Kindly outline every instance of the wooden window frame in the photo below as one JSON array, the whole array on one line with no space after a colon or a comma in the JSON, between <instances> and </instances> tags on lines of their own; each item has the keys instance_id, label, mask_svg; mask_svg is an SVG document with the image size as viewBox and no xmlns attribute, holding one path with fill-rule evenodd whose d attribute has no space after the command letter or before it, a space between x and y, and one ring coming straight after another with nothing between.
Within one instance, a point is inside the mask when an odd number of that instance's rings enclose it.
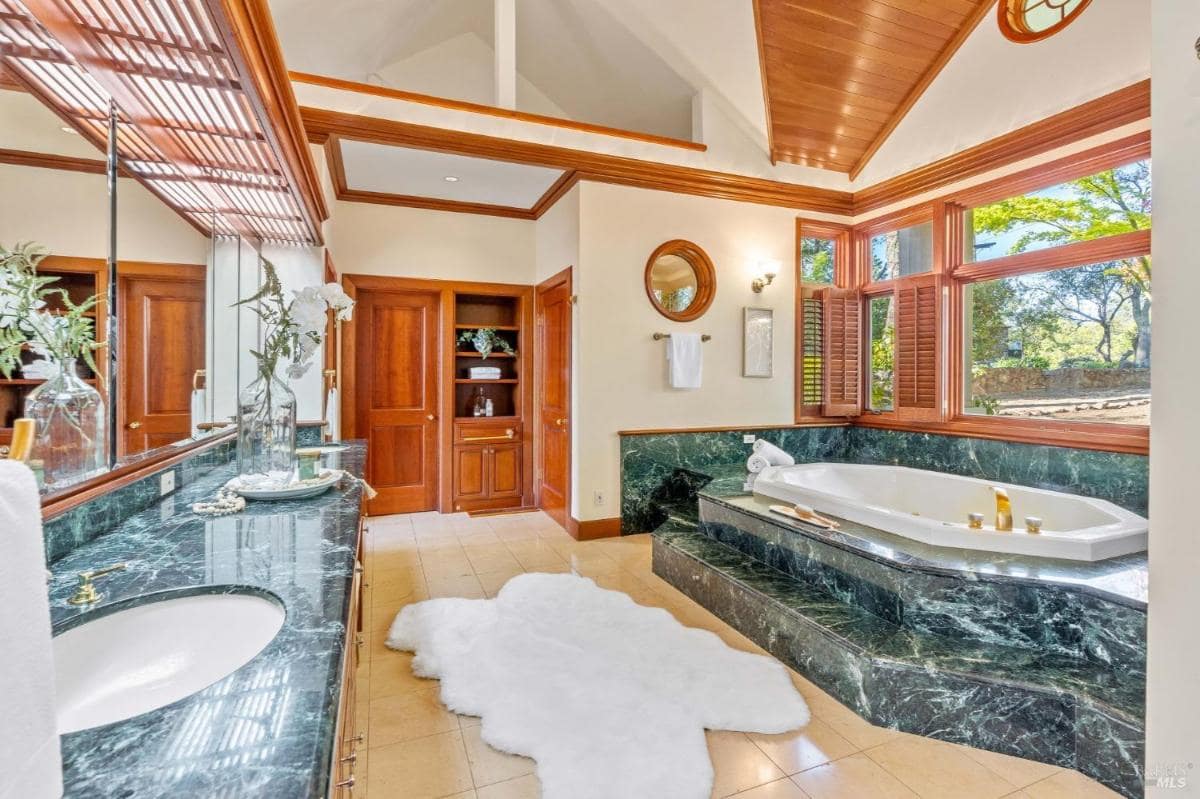
<instances>
[{"instance_id":1,"label":"wooden window frame","mask_svg":"<svg viewBox=\"0 0 1200 799\"><path fill-rule=\"evenodd\" d=\"M853 286L852 229L849 225L803 218L797 218L795 224L795 288L794 305L795 319L794 392L795 423L799 424L820 421L825 424L828 420L823 414L824 403L804 404L804 346L803 333L805 328L804 291L806 286L810 288L823 287L846 288ZM806 237L834 241L834 279L832 284L805 283L803 279L802 242Z\"/></svg>"},{"instance_id":2,"label":"wooden window frame","mask_svg":"<svg viewBox=\"0 0 1200 799\"><path fill-rule=\"evenodd\" d=\"M853 423L863 426L1135 454L1149 454L1149 426L1099 422L1025 419L977 415L965 413L965 287L973 283L1150 254L1151 231L1147 229L972 263L963 262L963 218L966 210L1121 166L1150 157L1150 132L1146 131L945 196L940 200L879 218L855 228L855 270L864 291L864 301L894 288L895 280L867 283L870 274L869 237L888 227L902 227L919 220L922 209L934 219L934 272L945 289L939 345L943 411L940 418L905 419L893 412L867 412ZM869 346L864 346L864 356L869 358ZM864 400L867 385L864 371Z\"/></svg>"},{"instance_id":3,"label":"wooden window frame","mask_svg":"<svg viewBox=\"0 0 1200 799\"><path fill-rule=\"evenodd\" d=\"M947 272L948 234L945 201L938 200L915 205L871 220L853 228L854 250L854 279L863 294L862 327L863 344L862 349L863 358L862 415L859 421L889 426L901 426L911 424L944 424L947 419L946 397L947 373L945 332L948 309L944 299ZM936 370L937 394L934 408L917 408L904 406L900 401L898 361L899 357L899 339L894 343L897 366L893 369L893 406L888 411L870 408L870 303L872 299L891 294L894 308L898 311L901 289L932 279L939 297L936 351ZM907 228L929 222L932 226L931 271L878 281L872 279L871 239L881 233Z\"/></svg>"}]
</instances>

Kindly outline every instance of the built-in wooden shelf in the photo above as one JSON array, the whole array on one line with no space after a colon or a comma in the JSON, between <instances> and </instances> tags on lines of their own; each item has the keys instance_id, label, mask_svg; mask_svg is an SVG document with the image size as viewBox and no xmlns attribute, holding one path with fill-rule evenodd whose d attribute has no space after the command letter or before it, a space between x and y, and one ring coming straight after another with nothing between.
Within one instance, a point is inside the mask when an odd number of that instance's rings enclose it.
<instances>
[{"instance_id":1,"label":"built-in wooden shelf","mask_svg":"<svg viewBox=\"0 0 1200 799\"><path fill-rule=\"evenodd\" d=\"M516 355L500 352L494 352L489 355L487 359L483 359L481 355L477 352L467 352L459 351L455 353L457 357L478 359L485 360L489 360L493 358L516 358Z\"/></svg>"},{"instance_id":2,"label":"built-in wooden shelf","mask_svg":"<svg viewBox=\"0 0 1200 799\"><path fill-rule=\"evenodd\" d=\"M483 328L490 328L498 331L519 332L520 327L513 325L502 325L483 322L476 324L456 324L455 328L459 330L475 330Z\"/></svg>"},{"instance_id":3,"label":"built-in wooden shelf","mask_svg":"<svg viewBox=\"0 0 1200 799\"><path fill-rule=\"evenodd\" d=\"M458 378L455 382L459 384L477 384L481 385L492 384L517 384L519 381L515 378L489 379L478 379Z\"/></svg>"}]
</instances>

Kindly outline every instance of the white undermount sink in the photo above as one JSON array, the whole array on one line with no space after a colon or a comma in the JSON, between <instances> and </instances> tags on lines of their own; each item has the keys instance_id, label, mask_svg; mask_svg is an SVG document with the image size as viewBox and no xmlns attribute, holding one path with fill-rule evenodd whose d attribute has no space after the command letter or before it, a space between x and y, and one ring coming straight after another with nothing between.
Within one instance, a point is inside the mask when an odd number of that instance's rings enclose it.
<instances>
[{"instance_id":1,"label":"white undermount sink","mask_svg":"<svg viewBox=\"0 0 1200 799\"><path fill-rule=\"evenodd\" d=\"M56 674L58 731L65 734L122 720L165 706L203 689L245 665L268 645L280 630L286 613L278 602L252 593L194 595L156 601L115 612L68 630L52 639Z\"/></svg>"}]
</instances>

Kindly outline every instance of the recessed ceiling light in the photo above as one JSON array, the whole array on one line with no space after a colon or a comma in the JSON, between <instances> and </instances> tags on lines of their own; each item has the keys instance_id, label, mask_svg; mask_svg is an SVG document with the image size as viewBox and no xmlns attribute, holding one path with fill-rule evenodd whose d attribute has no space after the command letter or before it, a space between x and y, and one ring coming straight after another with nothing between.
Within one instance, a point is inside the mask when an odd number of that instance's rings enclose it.
<instances>
[{"instance_id":1,"label":"recessed ceiling light","mask_svg":"<svg viewBox=\"0 0 1200 799\"><path fill-rule=\"evenodd\" d=\"M447 182L459 182L459 177L450 175L443 178Z\"/></svg>"}]
</instances>

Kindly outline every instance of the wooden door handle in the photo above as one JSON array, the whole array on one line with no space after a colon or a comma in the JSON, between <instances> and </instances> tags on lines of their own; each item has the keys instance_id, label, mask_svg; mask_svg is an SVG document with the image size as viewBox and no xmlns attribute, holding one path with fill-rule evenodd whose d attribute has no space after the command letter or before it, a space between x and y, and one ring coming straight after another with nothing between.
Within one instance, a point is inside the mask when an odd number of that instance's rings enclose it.
<instances>
[{"instance_id":1,"label":"wooden door handle","mask_svg":"<svg viewBox=\"0 0 1200 799\"><path fill-rule=\"evenodd\" d=\"M425 418L429 421L435 421L436 419L436 415L432 414L427 414Z\"/></svg>"},{"instance_id":2,"label":"wooden door handle","mask_svg":"<svg viewBox=\"0 0 1200 799\"><path fill-rule=\"evenodd\" d=\"M132 421L127 424L127 428L133 430L139 429L141 426L141 421Z\"/></svg>"},{"instance_id":3,"label":"wooden door handle","mask_svg":"<svg viewBox=\"0 0 1200 799\"><path fill-rule=\"evenodd\" d=\"M558 426L564 426L567 420L564 418L557 418L554 423Z\"/></svg>"}]
</instances>

